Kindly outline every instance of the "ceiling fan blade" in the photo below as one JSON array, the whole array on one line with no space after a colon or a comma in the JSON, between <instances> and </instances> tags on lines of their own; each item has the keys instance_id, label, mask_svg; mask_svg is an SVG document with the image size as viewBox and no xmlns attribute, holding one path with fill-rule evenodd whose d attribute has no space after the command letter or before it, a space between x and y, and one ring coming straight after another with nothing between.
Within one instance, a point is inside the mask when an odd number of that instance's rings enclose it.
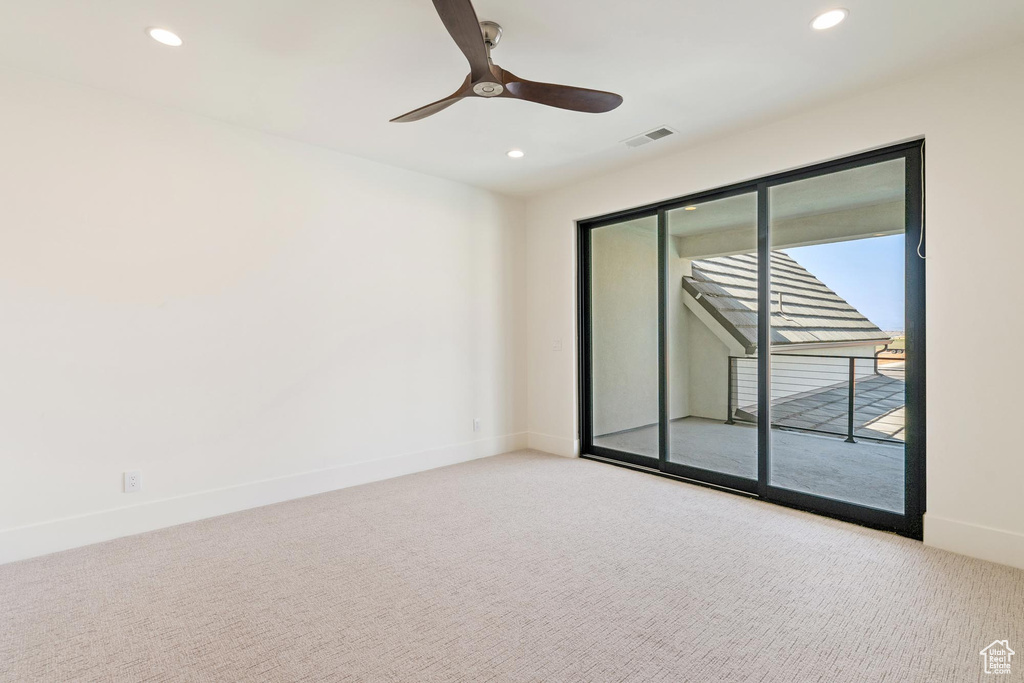
<instances>
[{"instance_id":1,"label":"ceiling fan blade","mask_svg":"<svg viewBox=\"0 0 1024 683\"><path fill-rule=\"evenodd\" d=\"M477 81L491 73L487 49L483 37L479 21L470 0L433 0L435 8L448 31L469 62L471 69L471 81Z\"/></svg>"},{"instance_id":2,"label":"ceiling fan blade","mask_svg":"<svg viewBox=\"0 0 1024 683\"><path fill-rule=\"evenodd\" d=\"M443 110L462 99L473 94L470 85L472 77L468 76L456 92L447 97L409 112L393 119L389 122L410 122L417 121L437 113Z\"/></svg>"},{"instance_id":3,"label":"ceiling fan blade","mask_svg":"<svg viewBox=\"0 0 1024 683\"><path fill-rule=\"evenodd\" d=\"M554 107L588 113L603 113L613 110L621 104L624 98L614 93L562 85L530 81L518 77L504 70L504 85L508 96Z\"/></svg>"},{"instance_id":4,"label":"ceiling fan blade","mask_svg":"<svg viewBox=\"0 0 1024 683\"><path fill-rule=\"evenodd\" d=\"M459 94L458 96L451 96L411 111L401 116L394 118L389 122L397 122L401 123L417 121L437 113L443 110L464 98Z\"/></svg>"}]
</instances>

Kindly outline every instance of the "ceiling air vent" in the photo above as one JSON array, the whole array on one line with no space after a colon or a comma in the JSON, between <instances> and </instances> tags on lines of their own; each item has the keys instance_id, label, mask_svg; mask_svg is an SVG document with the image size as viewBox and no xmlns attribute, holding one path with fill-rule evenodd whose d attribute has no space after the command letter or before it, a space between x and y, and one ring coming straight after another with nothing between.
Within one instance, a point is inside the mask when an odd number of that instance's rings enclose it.
<instances>
[{"instance_id":1,"label":"ceiling air vent","mask_svg":"<svg viewBox=\"0 0 1024 683\"><path fill-rule=\"evenodd\" d=\"M638 147L664 138L675 134L675 131L667 127L661 127L645 133L628 139L624 141L626 146L632 148Z\"/></svg>"}]
</instances>

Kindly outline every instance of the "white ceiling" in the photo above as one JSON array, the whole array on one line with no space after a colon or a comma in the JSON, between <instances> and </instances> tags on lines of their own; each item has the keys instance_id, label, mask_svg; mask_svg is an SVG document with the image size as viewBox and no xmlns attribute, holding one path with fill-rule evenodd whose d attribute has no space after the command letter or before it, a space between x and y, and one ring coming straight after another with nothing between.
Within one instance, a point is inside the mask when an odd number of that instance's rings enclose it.
<instances>
[{"instance_id":1,"label":"white ceiling","mask_svg":"<svg viewBox=\"0 0 1024 683\"><path fill-rule=\"evenodd\" d=\"M469 67L426 0L0 0L0 64L85 84L379 161L509 193L528 193L648 158L701 138L786 113L872 85L894 81L919 70L1024 39L1024 2L1017 0L841 0L852 11L847 22L828 32L814 32L807 27L815 14L834 5L828 0L649 0L626 3L585 0L476 0L478 17L500 22L506 30L493 60L524 78L616 91L626 98L620 109L601 115L573 113L511 100L466 100L420 123L390 124L389 119L449 94L459 86ZM636 149L626 149L619 141L662 125L674 127L680 135ZM178 32L186 42L183 48L160 47L143 33L146 26L163 26ZM513 162L503 153L514 146L526 150L527 158Z\"/></svg>"}]
</instances>

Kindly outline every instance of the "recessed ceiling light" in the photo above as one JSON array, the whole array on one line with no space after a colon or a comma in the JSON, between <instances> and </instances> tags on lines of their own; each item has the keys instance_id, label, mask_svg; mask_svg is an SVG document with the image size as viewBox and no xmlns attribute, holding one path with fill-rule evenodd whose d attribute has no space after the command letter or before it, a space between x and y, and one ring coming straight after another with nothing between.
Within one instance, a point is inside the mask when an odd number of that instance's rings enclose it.
<instances>
[{"instance_id":1,"label":"recessed ceiling light","mask_svg":"<svg viewBox=\"0 0 1024 683\"><path fill-rule=\"evenodd\" d=\"M147 34L156 41L164 45L175 47L181 46L183 42L181 38L173 32L162 28L152 27L147 29Z\"/></svg>"},{"instance_id":2,"label":"recessed ceiling light","mask_svg":"<svg viewBox=\"0 0 1024 683\"><path fill-rule=\"evenodd\" d=\"M811 24L812 28L816 30L824 30L829 29L837 25L846 19L849 13L847 9L839 8L824 12L816 17Z\"/></svg>"},{"instance_id":3,"label":"recessed ceiling light","mask_svg":"<svg viewBox=\"0 0 1024 683\"><path fill-rule=\"evenodd\" d=\"M515 159L524 158L525 154L522 150L518 149L512 149L507 152L507 157Z\"/></svg>"},{"instance_id":4,"label":"recessed ceiling light","mask_svg":"<svg viewBox=\"0 0 1024 683\"><path fill-rule=\"evenodd\" d=\"M683 210L689 211L693 211L697 209L697 206L687 206L683 208L685 209Z\"/></svg>"}]
</instances>

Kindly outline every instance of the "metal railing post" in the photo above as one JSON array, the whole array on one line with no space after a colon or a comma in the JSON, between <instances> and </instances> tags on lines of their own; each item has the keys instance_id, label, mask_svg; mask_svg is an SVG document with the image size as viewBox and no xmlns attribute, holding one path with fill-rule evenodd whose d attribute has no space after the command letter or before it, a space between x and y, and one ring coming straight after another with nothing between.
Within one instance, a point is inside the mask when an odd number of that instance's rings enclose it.
<instances>
[{"instance_id":1,"label":"metal railing post","mask_svg":"<svg viewBox=\"0 0 1024 683\"><path fill-rule=\"evenodd\" d=\"M852 356L849 360L849 385L848 408L848 425L846 443L856 443L854 436L854 419L855 397L856 373L856 358Z\"/></svg>"},{"instance_id":2,"label":"metal railing post","mask_svg":"<svg viewBox=\"0 0 1024 683\"><path fill-rule=\"evenodd\" d=\"M734 358L730 355L727 359L728 366L727 395L727 417L726 424L731 425L735 424L733 417L733 392Z\"/></svg>"}]
</instances>

